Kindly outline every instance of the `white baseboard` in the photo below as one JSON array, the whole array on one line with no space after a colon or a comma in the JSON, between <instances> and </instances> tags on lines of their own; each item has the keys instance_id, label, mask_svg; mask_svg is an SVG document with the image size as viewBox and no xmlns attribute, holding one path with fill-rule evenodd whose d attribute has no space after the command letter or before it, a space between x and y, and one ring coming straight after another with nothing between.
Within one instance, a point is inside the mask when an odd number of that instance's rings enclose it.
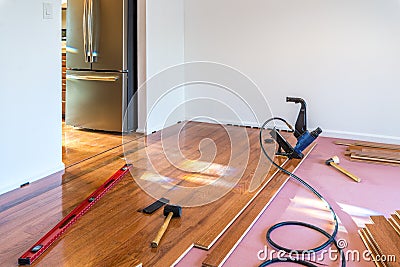
<instances>
[{"instance_id":1,"label":"white baseboard","mask_svg":"<svg viewBox=\"0 0 400 267\"><path fill-rule=\"evenodd\" d=\"M400 144L400 137L390 136L381 135L364 133L349 132L343 131L329 130L323 129L323 134L322 132L321 136L328 137L344 139L347 139L356 140L374 142L392 144Z\"/></svg>"},{"instance_id":2,"label":"white baseboard","mask_svg":"<svg viewBox=\"0 0 400 267\"><path fill-rule=\"evenodd\" d=\"M400 144L400 137L373 134L342 131L321 129L323 130L321 136L334 138L345 139L374 142L384 143L391 144ZM251 122L226 121L225 121L221 120L218 122L224 125L230 124L231 125L247 126L254 127L261 127L257 123ZM215 121L203 119L196 119L192 121L212 123L216 123ZM287 128L283 123L277 122L276 126L283 129Z\"/></svg>"},{"instance_id":3,"label":"white baseboard","mask_svg":"<svg viewBox=\"0 0 400 267\"><path fill-rule=\"evenodd\" d=\"M259 127L262 126L254 122L244 121L239 122L237 121L222 120L218 120L218 122L210 119L209 120L204 118L197 118L193 119L190 119L190 121L198 122L202 122L216 124L228 125L239 126L255 127Z\"/></svg>"},{"instance_id":4,"label":"white baseboard","mask_svg":"<svg viewBox=\"0 0 400 267\"><path fill-rule=\"evenodd\" d=\"M169 127L175 125L179 123L178 119L176 122L167 124L163 124L153 125L150 127L148 127L145 129L144 130L140 129L142 131L143 131L144 134L149 135L155 132L157 132ZM180 120L180 122L184 121L186 120ZM139 131L139 129L137 130L138 131Z\"/></svg>"},{"instance_id":5,"label":"white baseboard","mask_svg":"<svg viewBox=\"0 0 400 267\"><path fill-rule=\"evenodd\" d=\"M139 128L137 129L136 130L137 133L145 134L145 129Z\"/></svg>"},{"instance_id":6,"label":"white baseboard","mask_svg":"<svg viewBox=\"0 0 400 267\"><path fill-rule=\"evenodd\" d=\"M28 182L32 182L46 177L59 172L64 171L65 171L65 164L62 162L55 166L55 167L41 173L32 177L29 178L32 179Z\"/></svg>"},{"instance_id":7,"label":"white baseboard","mask_svg":"<svg viewBox=\"0 0 400 267\"><path fill-rule=\"evenodd\" d=\"M65 167L64 163L61 162L61 163L54 167L36 174L33 176L27 177L26 180L18 180L13 183L9 184L5 186L0 189L0 195L13 190L19 188L21 184L27 183L27 182L31 183L38 180L49 176L56 173L65 171Z\"/></svg>"}]
</instances>

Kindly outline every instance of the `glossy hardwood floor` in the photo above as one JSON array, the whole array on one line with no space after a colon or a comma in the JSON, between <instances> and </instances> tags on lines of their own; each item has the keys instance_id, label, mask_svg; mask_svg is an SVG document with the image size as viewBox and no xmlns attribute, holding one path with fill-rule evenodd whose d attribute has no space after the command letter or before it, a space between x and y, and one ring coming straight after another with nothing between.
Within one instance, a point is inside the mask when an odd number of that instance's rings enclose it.
<instances>
[{"instance_id":1,"label":"glossy hardwood floor","mask_svg":"<svg viewBox=\"0 0 400 267\"><path fill-rule=\"evenodd\" d=\"M263 191L268 190L276 193L285 182L285 178L276 183L266 184L275 172L266 167L265 160L261 155L258 140L258 130L229 126L229 133L245 132L248 139L231 145L226 129L218 125L191 122L174 126L146 137L138 137L134 135L126 139L126 144L113 149L105 149L102 153L82 151L82 155L74 150L77 155L66 170L65 174L48 178L4 195L0 196L0 258L1 266L15 266L19 256L93 191L97 188L128 160L134 164L132 171L113 189L108 193L58 241L34 263L38 266L136 266L139 262L146 266L168 266L173 264L194 245L206 248L210 247L247 208L251 208L253 199ZM184 207L182 217L178 219L173 219L158 248L151 248L150 243L155 236L164 219L162 209L151 215L146 215L138 211L155 201L138 184L142 180L158 178L157 182L162 184L161 188L169 187L160 193L172 200L172 204L186 204L191 195L173 195L178 187L195 187L201 185L212 185L216 181L215 174L231 165L239 167L240 163L245 167L240 180L225 196L213 202L195 207ZM195 173L182 167L203 157L201 150L206 147L217 150L210 166L218 166L208 173L209 168ZM179 143L181 157L176 157L172 161L164 151L165 147L173 148ZM236 154L232 161L229 155L233 145L244 151L249 144L249 159L244 154ZM247 191L254 177L261 181L261 186L251 192ZM263 200L267 206L274 194L266 194L270 197ZM277 164L285 164L285 160L277 158ZM213 194L221 188L221 184L215 183L216 189ZM235 170L229 169L231 176L236 175ZM296 167L301 161L291 162ZM108 145L113 148L114 140Z\"/></svg>"},{"instance_id":2,"label":"glossy hardwood floor","mask_svg":"<svg viewBox=\"0 0 400 267\"><path fill-rule=\"evenodd\" d=\"M111 150L121 146L123 142L123 134L79 129L68 125L67 126L63 120L62 125L62 152L63 162L67 168L71 166L79 163L89 158L94 157L109 150ZM137 133L130 134L130 140L141 137L144 135Z\"/></svg>"}]
</instances>

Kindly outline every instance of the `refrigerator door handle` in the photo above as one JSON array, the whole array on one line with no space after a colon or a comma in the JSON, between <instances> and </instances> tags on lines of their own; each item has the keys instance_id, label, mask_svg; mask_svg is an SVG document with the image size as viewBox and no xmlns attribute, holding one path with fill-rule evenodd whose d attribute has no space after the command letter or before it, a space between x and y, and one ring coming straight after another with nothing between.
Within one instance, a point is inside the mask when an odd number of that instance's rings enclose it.
<instances>
[{"instance_id":1,"label":"refrigerator door handle","mask_svg":"<svg viewBox=\"0 0 400 267\"><path fill-rule=\"evenodd\" d=\"M88 41L89 43L88 36L88 1L91 1L89 0L84 0L83 5L84 3L83 16L83 25L82 30L83 28L83 36L84 52L85 62L88 63L90 62L90 54L88 48Z\"/></svg>"},{"instance_id":2,"label":"refrigerator door handle","mask_svg":"<svg viewBox=\"0 0 400 267\"><path fill-rule=\"evenodd\" d=\"M90 29L89 27L90 33L90 47L91 59L91 63L93 63L97 62L97 43L99 22L98 19L99 5L98 0L89 0L90 2L90 13L89 17L90 21Z\"/></svg>"},{"instance_id":3,"label":"refrigerator door handle","mask_svg":"<svg viewBox=\"0 0 400 267\"><path fill-rule=\"evenodd\" d=\"M92 63L94 62L93 57L93 0L88 0L89 5L88 12L88 23L89 47L89 53L90 57L89 62Z\"/></svg>"},{"instance_id":4,"label":"refrigerator door handle","mask_svg":"<svg viewBox=\"0 0 400 267\"><path fill-rule=\"evenodd\" d=\"M119 76L113 75L103 76L85 75L81 75L67 74L66 77L67 80L77 80L92 81L96 81L111 82L115 82L119 80Z\"/></svg>"}]
</instances>

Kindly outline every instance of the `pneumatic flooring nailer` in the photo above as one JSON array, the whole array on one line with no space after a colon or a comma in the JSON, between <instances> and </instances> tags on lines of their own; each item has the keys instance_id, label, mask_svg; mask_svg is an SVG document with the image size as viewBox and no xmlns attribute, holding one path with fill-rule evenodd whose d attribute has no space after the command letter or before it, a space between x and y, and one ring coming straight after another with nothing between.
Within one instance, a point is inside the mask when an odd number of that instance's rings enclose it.
<instances>
[{"instance_id":1,"label":"pneumatic flooring nailer","mask_svg":"<svg viewBox=\"0 0 400 267\"><path fill-rule=\"evenodd\" d=\"M306 104L305 100L301 98L291 97L287 97L286 102L300 103L301 107L294 128L285 120L281 118L273 118L267 121L278 120L283 121L289 128L297 139L297 143L294 148L280 133L275 127L269 131L271 136L274 139L278 145L277 155L285 156L289 158L295 158L300 159L304 157L302 153L320 134L322 131L319 127L310 133L307 129L307 119ZM266 142L274 142L270 139L267 139Z\"/></svg>"}]
</instances>

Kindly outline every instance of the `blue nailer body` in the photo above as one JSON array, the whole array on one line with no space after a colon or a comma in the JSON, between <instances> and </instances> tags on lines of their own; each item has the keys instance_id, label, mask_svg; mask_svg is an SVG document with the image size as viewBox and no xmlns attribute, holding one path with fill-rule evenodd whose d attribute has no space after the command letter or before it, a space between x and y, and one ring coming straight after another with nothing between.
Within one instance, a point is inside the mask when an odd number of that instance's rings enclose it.
<instances>
[{"instance_id":1,"label":"blue nailer body","mask_svg":"<svg viewBox=\"0 0 400 267\"><path fill-rule=\"evenodd\" d=\"M316 140L316 139L322 131L319 127L318 128L311 132L307 131L302 135L298 138L298 141L295 147L294 146L294 151L299 154L301 154L312 142Z\"/></svg>"},{"instance_id":2,"label":"blue nailer body","mask_svg":"<svg viewBox=\"0 0 400 267\"><path fill-rule=\"evenodd\" d=\"M293 148L291 144L284 138L276 128L273 128L270 132L271 137L277 142L279 146L276 154L286 156L289 158L296 158L300 159L305 156L301 153L314 141L315 141L322 131L319 127L314 130L315 131L309 132L307 128L306 103L304 99L296 97L287 97L286 100L287 102L300 103L301 106L296 123L294 128L282 118L274 118L285 122L291 130L293 130L294 135L297 139L297 145Z\"/></svg>"}]
</instances>

